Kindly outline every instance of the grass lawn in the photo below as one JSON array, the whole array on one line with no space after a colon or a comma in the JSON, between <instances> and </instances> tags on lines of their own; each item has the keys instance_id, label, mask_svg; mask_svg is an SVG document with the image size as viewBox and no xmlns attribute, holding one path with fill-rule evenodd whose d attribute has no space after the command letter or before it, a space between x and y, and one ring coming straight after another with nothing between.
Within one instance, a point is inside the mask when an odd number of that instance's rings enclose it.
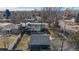
<instances>
[{"instance_id":1,"label":"grass lawn","mask_svg":"<svg viewBox=\"0 0 79 59\"><path fill-rule=\"evenodd\" d=\"M15 49L27 50L28 44L28 35L25 34L22 38L18 45L17 44L17 48Z\"/></svg>"},{"instance_id":2,"label":"grass lawn","mask_svg":"<svg viewBox=\"0 0 79 59\"><path fill-rule=\"evenodd\" d=\"M53 30L52 32L51 30L48 26L48 31L49 31L52 38L55 38Z\"/></svg>"},{"instance_id":3,"label":"grass lawn","mask_svg":"<svg viewBox=\"0 0 79 59\"><path fill-rule=\"evenodd\" d=\"M12 42L16 39L17 35L9 35L11 36L7 37L8 41L7 39L8 43L7 41L8 45L12 44Z\"/></svg>"},{"instance_id":4,"label":"grass lawn","mask_svg":"<svg viewBox=\"0 0 79 59\"><path fill-rule=\"evenodd\" d=\"M50 32L50 36L55 39L58 38L64 38L62 36L57 33L53 30L48 27L48 31Z\"/></svg>"},{"instance_id":5,"label":"grass lawn","mask_svg":"<svg viewBox=\"0 0 79 59\"><path fill-rule=\"evenodd\" d=\"M4 48L4 44L2 39L0 37L0 48Z\"/></svg>"},{"instance_id":6,"label":"grass lawn","mask_svg":"<svg viewBox=\"0 0 79 59\"><path fill-rule=\"evenodd\" d=\"M7 48L8 48L11 43L15 40L17 35L11 35L5 38L0 38L0 48L4 48L4 42ZM4 41L4 39L5 39L5 40Z\"/></svg>"}]
</instances>

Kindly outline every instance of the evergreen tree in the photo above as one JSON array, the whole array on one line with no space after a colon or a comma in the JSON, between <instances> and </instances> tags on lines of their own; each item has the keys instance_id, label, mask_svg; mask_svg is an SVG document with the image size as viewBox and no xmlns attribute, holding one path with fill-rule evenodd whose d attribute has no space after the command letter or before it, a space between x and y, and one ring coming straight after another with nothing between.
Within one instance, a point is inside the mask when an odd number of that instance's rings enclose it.
<instances>
[{"instance_id":1,"label":"evergreen tree","mask_svg":"<svg viewBox=\"0 0 79 59\"><path fill-rule=\"evenodd\" d=\"M11 14L12 13L8 10L10 9L6 9L4 15L3 15L6 19L10 19L9 18Z\"/></svg>"}]
</instances>

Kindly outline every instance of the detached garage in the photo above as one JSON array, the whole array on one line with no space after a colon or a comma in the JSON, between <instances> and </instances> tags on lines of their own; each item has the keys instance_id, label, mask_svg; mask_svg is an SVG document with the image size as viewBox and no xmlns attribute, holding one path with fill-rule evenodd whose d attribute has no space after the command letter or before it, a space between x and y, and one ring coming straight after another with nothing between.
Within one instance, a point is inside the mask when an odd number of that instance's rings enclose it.
<instances>
[{"instance_id":1,"label":"detached garage","mask_svg":"<svg viewBox=\"0 0 79 59\"><path fill-rule=\"evenodd\" d=\"M29 45L29 49L32 51L43 51L41 50L47 51L45 50L50 50L50 45L49 34L31 34L30 36Z\"/></svg>"}]
</instances>

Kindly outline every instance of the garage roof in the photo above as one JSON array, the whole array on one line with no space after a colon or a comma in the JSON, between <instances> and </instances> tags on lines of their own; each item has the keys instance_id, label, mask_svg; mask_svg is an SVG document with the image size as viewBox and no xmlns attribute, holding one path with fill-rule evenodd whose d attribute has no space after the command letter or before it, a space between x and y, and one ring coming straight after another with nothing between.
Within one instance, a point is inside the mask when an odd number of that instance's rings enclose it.
<instances>
[{"instance_id":1,"label":"garage roof","mask_svg":"<svg viewBox=\"0 0 79 59\"><path fill-rule=\"evenodd\" d=\"M33 34L30 36L30 40L29 44L32 45L49 45L50 44L49 35L50 34Z\"/></svg>"}]
</instances>

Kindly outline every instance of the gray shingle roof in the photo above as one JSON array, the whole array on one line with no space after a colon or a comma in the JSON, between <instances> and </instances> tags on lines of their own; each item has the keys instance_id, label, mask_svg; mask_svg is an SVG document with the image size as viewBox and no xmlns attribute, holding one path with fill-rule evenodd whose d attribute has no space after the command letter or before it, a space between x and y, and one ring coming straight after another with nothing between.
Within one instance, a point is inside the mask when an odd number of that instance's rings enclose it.
<instances>
[{"instance_id":1,"label":"gray shingle roof","mask_svg":"<svg viewBox=\"0 0 79 59\"><path fill-rule=\"evenodd\" d=\"M49 35L47 34L33 34L30 36L30 40L29 44L32 45L49 45L50 44Z\"/></svg>"}]
</instances>

